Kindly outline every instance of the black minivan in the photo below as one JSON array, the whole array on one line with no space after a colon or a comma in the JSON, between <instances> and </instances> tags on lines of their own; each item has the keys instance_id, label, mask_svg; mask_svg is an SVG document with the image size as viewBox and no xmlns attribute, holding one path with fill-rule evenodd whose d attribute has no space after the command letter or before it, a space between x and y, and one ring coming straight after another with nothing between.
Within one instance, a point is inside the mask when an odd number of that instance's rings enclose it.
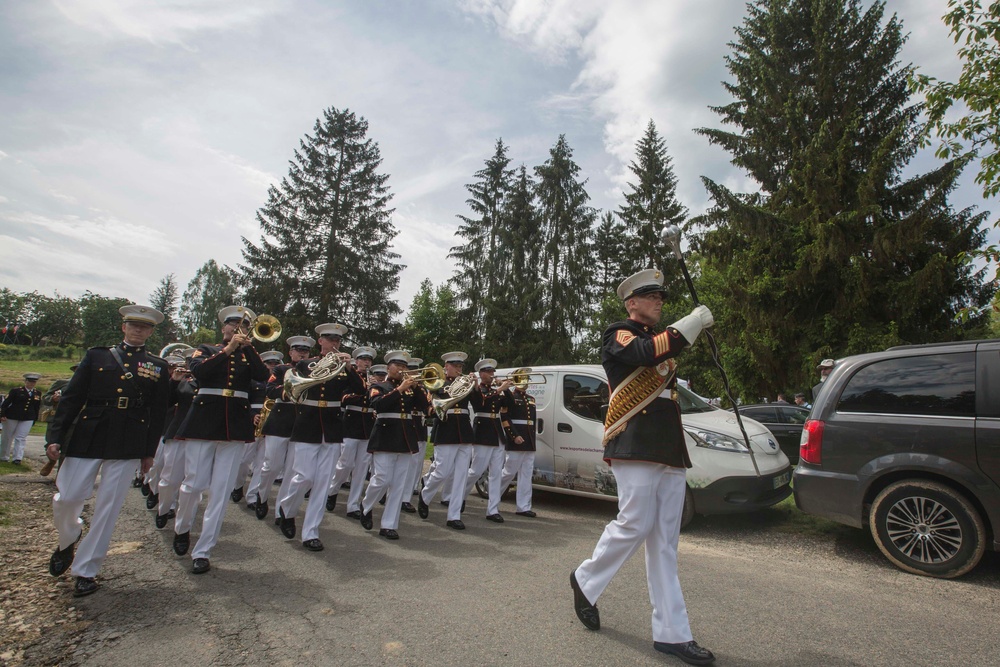
<instances>
[{"instance_id":1,"label":"black minivan","mask_svg":"<svg viewBox=\"0 0 1000 667\"><path fill-rule=\"evenodd\" d=\"M822 387L803 430L799 464L794 473L794 498L800 510L859 528L867 524L881 551L893 564L911 573L944 578L958 577L974 568L987 548L1000 551L996 530L1000 528L1000 339L897 347L882 352L849 357L839 361Z\"/></svg>"}]
</instances>

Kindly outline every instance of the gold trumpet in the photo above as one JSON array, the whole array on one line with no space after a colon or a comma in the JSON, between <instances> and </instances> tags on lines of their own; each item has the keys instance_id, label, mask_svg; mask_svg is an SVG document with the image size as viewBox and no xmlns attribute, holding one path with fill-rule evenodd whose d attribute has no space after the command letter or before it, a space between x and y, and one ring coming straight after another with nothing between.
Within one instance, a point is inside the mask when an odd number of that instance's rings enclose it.
<instances>
[{"instance_id":1,"label":"gold trumpet","mask_svg":"<svg viewBox=\"0 0 1000 667\"><path fill-rule=\"evenodd\" d=\"M412 377L421 384L429 391L435 391L443 387L446 381L446 377L443 367L435 362L421 368L407 370L403 372L403 376Z\"/></svg>"},{"instance_id":2,"label":"gold trumpet","mask_svg":"<svg viewBox=\"0 0 1000 667\"><path fill-rule=\"evenodd\" d=\"M280 322L276 317L270 315L262 314L256 316L252 321L246 314L240 325L240 331L252 336L255 340L265 343L272 342L276 340L280 337L282 329Z\"/></svg>"},{"instance_id":3,"label":"gold trumpet","mask_svg":"<svg viewBox=\"0 0 1000 667\"><path fill-rule=\"evenodd\" d=\"M522 367L505 376L498 376L494 378L494 386L498 386L504 382L509 380L513 385L522 390L529 385L535 385L546 384L546 376L538 373L532 373L531 368L527 367ZM542 378L539 380L532 380L532 376Z\"/></svg>"}]
</instances>

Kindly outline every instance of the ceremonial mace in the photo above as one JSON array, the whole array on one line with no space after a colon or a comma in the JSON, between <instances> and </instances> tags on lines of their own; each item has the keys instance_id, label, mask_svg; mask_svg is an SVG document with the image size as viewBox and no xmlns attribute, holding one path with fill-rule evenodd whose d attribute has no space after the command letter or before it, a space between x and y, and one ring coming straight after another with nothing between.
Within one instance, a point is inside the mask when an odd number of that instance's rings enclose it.
<instances>
[{"instance_id":1,"label":"ceremonial mace","mask_svg":"<svg viewBox=\"0 0 1000 667\"><path fill-rule=\"evenodd\" d=\"M704 334L709 343L712 358L721 375L725 394L732 405L738 426L742 434L757 476L761 478L749 437L744 427L737 403L732 394L727 373L722 365L717 344L710 329L704 329ZM669 245L680 264L683 275L691 294L693 301L696 306L701 304L681 251L680 245L681 229L676 225L670 225L662 229L661 236L662 241Z\"/></svg>"}]
</instances>

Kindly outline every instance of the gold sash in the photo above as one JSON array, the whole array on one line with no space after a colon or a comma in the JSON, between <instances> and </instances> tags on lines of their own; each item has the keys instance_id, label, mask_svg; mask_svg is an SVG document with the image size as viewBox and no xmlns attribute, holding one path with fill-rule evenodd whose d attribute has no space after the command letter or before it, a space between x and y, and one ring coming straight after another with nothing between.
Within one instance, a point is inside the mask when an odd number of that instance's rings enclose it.
<instances>
[{"instance_id":1,"label":"gold sash","mask_svg":"<svg viewBox=\"0 0 1000 667\"><path fill-rule=\"evenodd\" d=\"M605 422L605 432L602 443L605 444L625 430L629 419L649 405L661 392L664 386L676 373L676 366L673 360L669 360L656 367L637 367L614 391L609 398L609 407Z\"/></svg>"}]
</instances>

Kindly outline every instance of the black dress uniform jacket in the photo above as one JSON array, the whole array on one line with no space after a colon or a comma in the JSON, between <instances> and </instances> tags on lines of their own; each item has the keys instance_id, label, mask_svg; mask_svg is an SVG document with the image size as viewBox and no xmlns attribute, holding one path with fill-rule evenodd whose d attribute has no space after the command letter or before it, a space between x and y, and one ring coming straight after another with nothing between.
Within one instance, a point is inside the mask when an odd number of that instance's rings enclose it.
<instances>
[{"instance_id":1,"label":"black dress uniform jacket","mask_svg":"<svg viewBox=\"0 0 1000 667\"><path fill-rule=\"evenodd\" d=\"M686 448L679 407L675 401L665 397L657 397L641 412L630 419L624 431L606 443L604 459L610 463L615 459L644 461L664 464L675 467L692 467ZM629 319L609 326L603 337L602 362L612 391L639 366L654 366L677 355L689 344L677 330L670 327L657 335L651 327ZM676 382L672 380L663 387L671 390Z\"/></svg>"},{"instance_id":2,"label":"black dress uniform jacket","mask_svg":"<svg viewBox=\"0 0 1000 667\"><path fill-rule=\"evenodd\" d=\"M341 398L343 422L344 437L359 440L369 440L375 424L375 410L369 406L368 397L368 386L364 377L359 376L364 391L356 393L345 393Z\"/></svg>"},{"instance_id":3,"label":"black dress uniform jacket","mask_svg":"<svg viewBox=\"0 0 1000 667\"><path fill-rule=\"evenodd\" d=\"M322 384L307 390L305 400L326 403L325 407L302 404L298 405L296 418L291 436L292 441L318 444L324 442L329 444L343 442L343 425L340 407L341 399L345 393L356 393L363 390L363 382L358 374L345 368L341 373ZM320 358L314 358L301 361L296 365L296 372L307 377L310 372L309 363L318 362Z\"/></svg>"},{"instance_id":4,"label":"black dress uniform jacket","mask_svg":"<svg viewBox=\"0 0 1000 667\"><path fill-rule=\"evenodd\" d=\"M434 425L432 433L432 439L434 446L454 444L473 444L475 441L469 409L470 402L467 396L447 411L446 420L436 419ZM445 399L449 398L444 389L455 381L449 379L445 386L434 393L435 398Z\"/></svg>"},{"instance_id":5,"label":"black dress uniform jacket","mask_svg":"<svg viewBox=\"0 0 1000 667\"><path fill-rule=\"evenodd\" d=\"M163 359L148 353L144 347L134 347L122 343L117 346L125 372L115 359L110 348L98 347L89 349L62 394L50 431L51 442L60 444L66 457L125 460L154 457L167 411L170 390L168 365ZM76 420L68 443L62 442Z\"/></svg>"},{"instance_id":6,"label":"black dress uniform jacket","mask_svg":"<svg viewBox=\"0 0 1000 667\"><path fill-rule=\"evenodd\" d=\"M507 436L506 451L536 451L535 439L536 435L536 405L534 397L513 388L505 391L506 413L503 423ZM521 444L517 444L514 440L517 435L525 439ZM515 420L526 423L514 423Z\"/></svg>"},{"instance_id":7,"label":"black dress uniform jacket","mask_svg":"<svg viewBox=\"0 0 1000 667\"><path fill-rule=\"evenodd\" d=\"M498 446L503 444L504 434L502 419L506 417L507 407L507 402L505 397L491 386L484 386L479 382L469 396L469 400L475 414L474 425L474 444L490 446Z\"/></svg>"},{"instance_id":8,"label":"black dress uniform jacket","mask_svg":"<svg viewBox=\"0 0 1000 667\"><path fill-rule=\"evenodd\" d=\"M176 433L186 417L197 391L197 383L191 379L184 378L178 382L171 380L171 401L172 405L167 414L168 420L163 436L164 440L175 439Z\"/></svg>"},{"instance_id":9,"label":"black dress uniform jacket","mask_svg":"<svg viewBox=\"0 0 1000 667\"><path fill-rule=\"evenodd\" d=\"M12 420L23 421L34 421L38 419L39 411L41 404L42 392L37 389L29 390L21 385L12 389L0 405L0 417L5 417Z\"/></svg>"},{"instance_id":10,"label":"black dress uniform jacket","mask_svg":"<svg viewBox=\"0 0 1000 667\"><path fill-rule=\"evenodd\" d=\"M249 397L252 380L266 381L271 373L252 346L241 346L230 355L223 351L224 346L203 344L195 351L189 362L190 369L199 386L199 394L195 396L188 414L176 434L177 439L251 442L255 440ZM247 393L247 398L200 393L205 389L238 391Z\"/></svg>"},{"instance_id":11,"label":"black dress uniform jacket","mask_svg":"<svg viewBox=\"0 0 1000 667\"><path fill-rule=\"evenodd\" d=\"M426 412L428 406L426 395L420 388L412 387L404 392L398 390L399 382L388 380L371 386L368 392L369 403L376 412L376 422L368 444L367 452L417 453L419 436L411 416L415 412Z\"/></svg>"},{"instance_id":12,"label":"black dress uniform jacket","mask_svg":"<svg viewBox=\"0 0 1000 667\"><path fill-rule=\"evenodd\" d=\"M290 365L279 365L274 368L267 383L266 398L276 400L262 430L263 435L287 438L291 436L297 412L296 403L283 399L283 386L285 373L294 367Z\"/></svg>"}]
</instances>

